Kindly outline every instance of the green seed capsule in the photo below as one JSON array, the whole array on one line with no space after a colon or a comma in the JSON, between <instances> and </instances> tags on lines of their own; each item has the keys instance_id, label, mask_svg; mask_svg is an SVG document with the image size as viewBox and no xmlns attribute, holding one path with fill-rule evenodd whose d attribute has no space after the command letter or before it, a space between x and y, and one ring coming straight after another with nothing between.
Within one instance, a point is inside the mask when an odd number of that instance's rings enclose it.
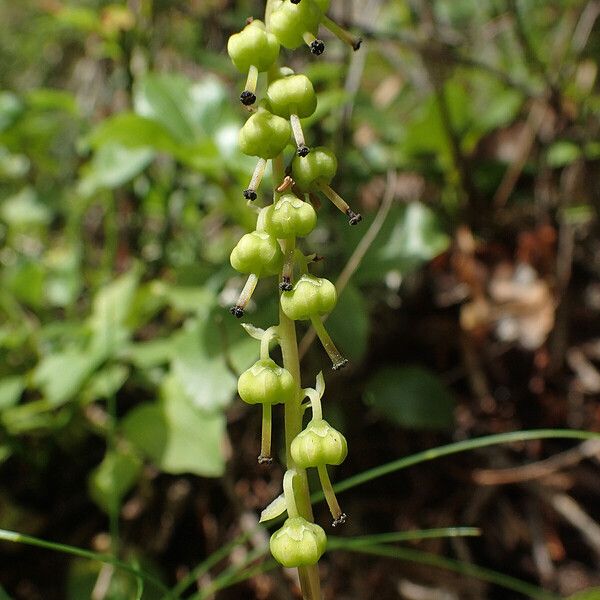
<instances>
[{"instance_id":1,"label":"green seed capsule","mask_svg":"<svg viewBox=\"0 0 600 600\"><path fill-rule=\"evenodd\" d=\"M314 112L317 106L317 98L312 83L305 75L300 74L298 75L293 75L273 81L269 86L267 93L267 97L272 112L280 117L289 118L292 114L296 114L300 118L310 117Z\"/></svg>"},{"instance_id":2,"label":"green seed capsule","mask_svg":"<svg viewBox=\"0 0 600 600\"><path fill-rule=\"evenodd\" d=\"M242 400L249 404L275 404L284 403L295 395L296 387L292 376L286 369L281 367L270 358L260 360L240 375L238 382L238 392Z\"/></svg>"},{"instance_id":3,"label":"green seed capsule","mask_svg":"<svg viewBox=\"0 0 600 600\"><path fill-rule=\"evenodd\" d=\"M317 33L319 24L323 14L314 0L301 0L299 4L294 4L288 0L281 0L274 2L274 8L271 14L269 25L270 29L277 38L281 45L289 49L294 49L306 43L305 34L310 34L314 37Z\"/></svg>"},{"instance_id":4,"label":"green seed capsule","mask_svg":"<svg viewBox=\"0 0 600 600\"><path fill-rule=\"evenodd\" d=\"M293 290L283 292L281 296L281 306L283 311L287 317L293 320L308 320L315 317L327 314L333 310L337 301L337 294L334 286L329 280L306 274L301 276L294 286Z\"/></svg>"},{"instance_id":5,"label":"green seed capsule","mask_svg":"<svg viewBox=\"0 0 600 600\"><path fill-rule=\"evenodd\" d=\"M265 232L254 231L243 236L233 250L230 256L230 261L233 268L242 273L253 273L259 277L264 276L274 275L280 271L283 264L283 255L279 245L277 239Z\"/></svg>"},{"instance_id":6,"label":"green seed capsule","mask_svg":"<svg viewBox=\"0 0 600 600\"><path fill-rule=\"evenodd\" d=\"M247 73L252 65L260 72L268 70L278 57L280 46L276 36L271 33L266 31L264 23L262 21L255 19L245 27L241 32L234 34L229 38L227 46L228 53L233 63L240 72Z\"/></svg>"},{"instance_id":7,"label":"green seed capsule","mask_svg":"<svg viewBox=\"0 0 600 600\"><path fill-rule=\"evenodd\" d=\"M334 177L337 170L337 161L335 155L331 151L324 147L317 147L312 149L309 155L305 157L295 157L292 162L292 175L295 182L303 192L308 192L319 183L328 185Z\"/></svg>"},{"instance_id":8,"label":"green seed capsule","mask_svg":"<svg viewBox=\"0 0 600 600\"><path fill-rule=\"evenodd\" d=\"M280 239L286 239L294 237L303 237L309 234L316 227L317 217L316 212L310 203L305 202L293 194L289 193L281 196L277 203L271 205L265 209L265 230L274 237Z\"/></svg>"},{"instance_id":9,"label":"green seed capsule","mask_svg":"<svg viewBox=\"0 0 600 600\"><path fill-rule=\"evenodd\" d=\"M321 465L340 465L345 459L348 453L346 438L323 419L312 419L307 425L305 429L294 438L291 445L291 455L296 464L302 468L317 467Z\"/></svg>"},{"instance_id":10,"label":"green seed capsule","mask_svg":"<svg viewBox=\"0 0 600 600\"><path fill-rule=\"evenodd\" d=\"M312 565L316 564L325 551L327 542L325 531L319 526L301 517L293 517L287 519L282 527L273 534L270 539L270 547L273 557L283 566L288 568Z\"/></svg>"},{"instance_id":11,"label":"green seed capsule","mask_svg":"<svg viewBox=\"0 0 600 600\"><path fill-rule=\"evenodd\" d=\"M291 129L288 121L267 111L263 106L260 106L257 112L248 119L240 131L239 136L239 142L240 148L244 154L251 156L256 156L265 159L270 159L274 158L280 154L289 142L291 137Z\"/></svg>"}]
</instances>

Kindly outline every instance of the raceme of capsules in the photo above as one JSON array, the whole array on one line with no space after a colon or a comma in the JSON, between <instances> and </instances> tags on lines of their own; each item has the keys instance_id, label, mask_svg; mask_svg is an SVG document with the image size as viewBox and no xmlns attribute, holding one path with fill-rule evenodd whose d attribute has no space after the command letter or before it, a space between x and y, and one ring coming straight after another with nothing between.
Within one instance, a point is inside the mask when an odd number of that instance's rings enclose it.
<instances>
[{"instance_id":1,"label":"raceme of capsules","mask_svg":"<svg viewBox=\"0 0 600 600\"><path fill-rule=\"evenodd\" d=\"M315 388L301 389L300 381L270 356L270 347L275 342L284 347L282 336L286 335L283 319L293 328L296 321L310 321L336 371L348 363L327 332L323 320L337 304L337 293L332 281L310 274L310 267L316 259L315 254L303 254L297 241L312 232L317 223L318 194L324 194L355 225L362 219L331 187L338 165L334 152L324 147L310 148L301 120L314 115L319 97L307 76L278 65L280 48L294 49L307 45L313 55L323 54L326 44L317 36L322 25L356 51L361 42L326 16L330 0L269 0L265 22L250 18L243 29L229 38L227 49L234 66L247 78L239 100L251 114L239 132L239 146L243 153L259 160L242 195L257 212L255 230L242 236L230 255L231 267L249 277L230 313L239 318L243 317L259 279L277 276L281 322L264 330L245 323L247 332L260 341L260 358L238 378L238 394L245 403L262 406L262 430L259 463L271 464L272 410L275 405L297 406L297 428L288 450L288 467L283 480L283 496L288 519L270 538L271 553L282 566L301 568L316 564L326 549L326 532L299 511L297 484L306 480L305 469L316 469L335 527L346 520L334 493L326 466L341 465L348 452L346 439L323 418L321 402L325 389L322 373L318 375ZM274 187L273 202L259 208L254 205L260 194L260 185L269 162L272 166ZM266 73L265 94L257 101L261 73ZM312 414L305 428L301 428L302 413L309 409ZM288 145L294 148L293 156L285 166ZM301 404L302 398L308 398L309 403Z\"/></svg>"}]
</instances>

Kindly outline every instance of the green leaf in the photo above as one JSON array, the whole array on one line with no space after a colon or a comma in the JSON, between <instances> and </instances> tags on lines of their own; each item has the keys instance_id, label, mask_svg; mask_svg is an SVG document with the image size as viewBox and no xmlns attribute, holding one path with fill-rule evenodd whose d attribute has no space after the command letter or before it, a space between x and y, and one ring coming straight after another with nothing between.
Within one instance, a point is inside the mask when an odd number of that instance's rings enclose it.
<instances>
[{"instance_id":1,"label":"green leaf","mask_svg":"<svg viewBox=\"0 0 600 600\"><path fill-rule=\"evenodd\" d=\"M225 432L225 416L221 413L206 413L198 410L188 399L176 380L170 375L163 382L162 398L157 403L146 403L132 410L121 422L122 432L129 441L157 465L163 471L174 474L189 473L207 477L218 477L224 473L223 439Z\"/></svg>"},{"instance_id":2,"label":"green leaf","mask_svg":"<svg viewBox=\"0 0 600 600\"><path fill-rule=\"evenodd\" d=\"M405 367L384 367L374 374L368 382L364 394L364 400L389 420L401 426L417 429L446 429L452 426L454 402L453 398L434 372L419 366L407 366Z\"/></svg>"},{"instance_id":3,"label":"green leaf","mask_svg":"<svg viewBox=\"0 0 600 600\"><path fill-rule=\"evenodd\" d=\"M105 358L102 352L73 348L46 356L37 365L33 374L33 383L40 388L45 398L51 407L57 407L72 399L81 389L83 385Z\"/></svg>"},{"instance_id":4,"label":"green leaf","mask_svg":"<svg viewBox=\"0 0 600 600\"><path fill-rule=\"evenodd\" d=\"M91 162L86 165L83 176L79 184L79 192L85 196L90 196L103 188L113 189L126 183L142 172L154 158L154 150L150 148L128 148L116 143L108 143L99 148L92 158Z\"/></svg>"},{"instance_id":5,"label":"green leaf","mask_svg":"<svg viewBox=\"0 0 600 600\"><path fill-rule=\"evenodd\" d=\"M62 90L47 88L36 88L27 92L26 99L29 107L33 109L41 111L48 110L59 110L64 111L72 115L76 115L78 111L76 100L74 96L69 92Z\"/></svg>"},{"instance_id":6,"label":"green leaf","mask_svg":"<svg viewBox=\"0 0 600 600\"><path fill-rule=\"evenodd\" d=\"M161 123L180 143L192 144L197 138L199 130L195 105L197 101L192 94L190 80L182 75L159 73L149 73L136 82L134 89L134 107L137 114Z\"/></svg>"},{"instance_id":7,"label":"green leaf","mask_svg":"<svg viewBox=\"0 0 600 600\"><path fill-rule=\"evenodd\" d=\"M0 212L0 217L12 227L24 228L39 225L44 225L48 224L51 218L51 213L45 205L39 202L36 191L30 186L24 188L15 195L3 200Z\"/></svg>"},{"instance_id":8,"label":"green leaf","mask_svg":"<svg viewBox=\"0 0 600 600\"><path fill-rule=\"evenodd\" d=\"M270 520L274 519L282 515L287 510L287 506L285 500L284 494L281 494L273 500L261 513L259 523L263 523Z\"/></svg>"},{"instance_id":9,"label":"green leaf","mask_svg":"<svg viewBox=\"0 0 600 600\"><path fill-rule=\"evenodd\" d=\"M15 153L16 154L11 153L5 148L0 146L0 178L5 179L17 179L26 175L30 168L30 160L25 154ZM2 118L0 114L0 119Z\"/></svg>"},{"instance_id":10,"label":"green leaf","mask_svg":"<svg viewBox=\"0 0 600 600\"><path fill-rule=\"evenodd\" d=\"M21 395L25 387L25 381L23 377L18 375L1 378L0 383L0 411L15 405L19 402Z\"/></svg>"},{"instance_id":11,"label":"green leaf","mask_svg":"<svg viewBox=\"0 0 600 600\"><path fill-rule=\"evenodd\" d=\"M82 395L85 402L92 402L101 399L107 399L113 397L124 384L129 376L129 369L125 366L121 364L111 364L94 373L83 391Z\"/></svg>"},{"instance_id":12,"label":"green leaf","mask_svg":"<svg viewBox=\"0 0 600 600\"><path fill-rule=\"evenodd\" d=\"M570 164L579 158L582 154L581 148L575 143L568 141L561 140L552 144L547 151L546 160L549 167L554 168L560 168Z\"/></svg>"},{"instance_id":13,"label":"green leaf","mask_svg":"<svg viewBox=\"0 0 600 600\"><path fill-rule=\"evenodd\" d=\"M172 153L177 153L178 147L178 141L165 126L155 120L132 113L121 113L103 121L88 137L85 143L96 149L108 144L116 144L128 148L151 148L157 151Z\"/></svg>"},{"instance_id":14,"label":"green leaf","mask_svg":"<svg viewBox=\"0 0 600 600\"><path fill-rule=\"evenodd\" d=\"M191 319L187 321L177 340L175 353L171 366L174 377L186 395L196 407L206 411L219 410L229 405L237 387L237 378L229 369L224 356L224 342L216 324L209 317L201 319ZM252 358L256 353L256 342L245 338L235 346L243 368L250 366ZM234 347L227 349L233 353Z\"/></svg>"},{"instance_id":15,"label":"green leaf","mask_svg":"<svg viewBox=\"0 0 600 600\"><path fill-rule=\"evenodd\" d=\"M90 473L88 481L90 496L95 503L107 513L118 509L123 498L136 483L142 470L142 460L131 452L119 451L108 451L101 463Z\"/></svg>"},{"instance_id":16,"label":"green leaf","mask_svg":"<svg viewBox=\"0 0 600 600\"><path fill-rule=\"evenodd\" d=\"M392 208L378 236L369 249L355 275L355 281L370 283L383 280L388 272L397 271L403 276L413 271L446 250L449 246L450 240L434 211L420 202L413 202L408 204ZM354 228L345 234L349 253L353 250L363 234ZM370 219L366 219L364 227L368 227Z\"/></svg>"},{"instance_id":17,"label":"green leaf","mask_svg":"<svg viewBox=\"0 0 600 600\"><path fill-rule=\"evenodd\" d=\"M190 112L194 121L200 125L202 130L205 135L214 136L218 136L221 129L228 126L227 121L227 113L231 113L230 93L228 88L216 77L211 75L203 77L200 81L192 83L190 89L190 95L192 103L190 108ZM238 125L236 118L236 126Z\"/></svg>"},{"instance_id":18,"label":"green leaf","mask_svg":"<svg viewBox=\"0 0 600 600\"><path fill-rule=\"evenodd\" d=\"M102 288L94 298L89 324L93 334L92 347L106 356L116 353L128 338L130 331L126 322L139 281L140 273L138 268L133 268Z\"/></svg>"},{"instance_id":19,"label":"green leaf","mask_svg":"<svg viewBox=\"0 0 600 600\"><path fill-rule=\"evenodd\" d=\"M364 357L367 347L369 328L369 316L365 301L362 294L356 287L349 285L344 290L340 296L336 307L327 320L327 328L341 353L353 362L359 362Z\"/></svg>"},{"instance_id":20,"label":"green leaf","mask_svg":"<svg viewBox=\"0 0 600 600\"><path fill-rule=\"evenodd\" d=\"M5 288L11 292L20 301L39 310L43 305L44 301L44 287L46 272L42 265L39 261L27 260L16 263L16 264L6 268L2 274L2 282Z\"/></svg>"},{"instance_id":21,"label":"green leaf","mask_svg":"<svg viewBox=\"0 0 600 600\"><path fill-rule=\"evenodd\" d=\"M121 354L123 358L127 360L140 369L148 369L169 363L175 352L175 337L170 337L165 339L159 338L145 342L136 343L132 343L125 347Z\"/></svg>"},{"instance_id":22,"label":"green leaf","mask_svg":"<svg viewBox=\"0 0 600 600\"><path fill-rule=\"evenodd\" d=\"M10 92L4 91L0 93L0 132L4 131L11 126L22 113L24 109L23 103L21 101L16 95Z\"/></svg>"},{"instance_id":23,"label":"green leaf","mask_svg":"<svg viewBox=\"0 0 600 600\"><path fill-rule=\"evenodd\" d=\"M72 6L63 6L55 13L54 17L57 21L63 24L85 32L89 32L97 30L101 26L100 13L92 8Z\"/></svg>"},{"instance_id":24,"label":"green leaf","mask_svg":"<svg viewBox=\"0 0 600 600\"><path fill-rule=\"evenodd\" d=\"M198 286L175 286L169 285L164 282L156 281L153 287L154 292L164 297L165 301L171 306L182 313L197 313L206 315L210 309L214 306L216 299L214 292L206 288Z\"/></svg>"}]
</instances>

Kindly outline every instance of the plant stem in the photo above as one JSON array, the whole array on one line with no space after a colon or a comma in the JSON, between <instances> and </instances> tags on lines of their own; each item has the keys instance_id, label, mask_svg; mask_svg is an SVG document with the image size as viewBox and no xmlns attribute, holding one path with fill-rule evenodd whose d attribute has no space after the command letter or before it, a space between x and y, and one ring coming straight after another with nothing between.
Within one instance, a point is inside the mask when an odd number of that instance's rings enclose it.
<instances>
[{"instance_id":1,"label":"plant stem","mask_svg":"<svg viewBox=\"0 0 600 600\"><path fill-rule=\"evenodd\" d=\"M301 406L302 400L300 369L295 323L285 315L280 305L279 312L279 341L282 352L284 366L292 375L296 384L296 394L293 400L285 403L285 432L287 468L296 470L300 484L296 488L295 500L299 515L312 522L314 521L307 480L306 471L296 466L290 452L291 442L302 429L303 410ZM304 600L321 600L321 595L318 565L299 567L298 571ZM295 240L284 240L284 253L288 244L295 243Z\"/></svg>"},{"instance_id":2,"label":"plant stem","mask_svg":"<svg viewBox=\"0 0 600 600\"><path fill-rule=\"evenodd\" d=\"M296 481L298 485L294 487L294 498L298 514L312 523L314 520L306 471L296 466L290 452L291 442L302 429L303 409L301 405L303 400L297 339L295 323L284 314L280 303L278 332L284 367L288 370L294 379L296 391L295 397L286 403L284 412L286 456L287 469L296 471ZM318 564L298 568L299 579L304 600L321 600L321 590ZM283 158L281 155L272 160L274 198L275 202L281 195L276 191L285 178ZM293 238L281 241L284 256L292 253L297 241ZM275 0L266 0L265 15L265 22L268 27Z\"/></svg>"}]
</instances>

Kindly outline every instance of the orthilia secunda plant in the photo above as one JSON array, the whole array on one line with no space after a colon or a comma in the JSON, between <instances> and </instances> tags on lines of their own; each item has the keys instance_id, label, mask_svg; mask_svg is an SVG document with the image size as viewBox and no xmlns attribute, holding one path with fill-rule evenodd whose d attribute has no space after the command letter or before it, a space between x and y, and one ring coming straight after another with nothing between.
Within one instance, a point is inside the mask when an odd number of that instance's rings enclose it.
<instances>
[{"instance_id":1,"label":"orthilia secunda plant","mask_svg":"<svg viewBox=\"0 0 600 600\"><path fill-rule=\"evenodd\" d=\"M279 323L264 330L243 322L246 332L260 341L260 358L238 378L238 393L244 402L262 406L262 432L258 462L265 465L272 463L272 410L277 405L283 406L286 464L282 494L266 510L273 518L287 512L287 520L270 538L271 553L282 566L297 568L304 599L321 600L321 591L317 564L326 549L327 537L323 528L314 522L306 469L316 469L335 527L346 521L333 489L327 468L343 463L348 451L345 438L324 419L322 405L325 383L322 373L317 376L315 388L302 388L295 321L308 321L314 328L336 371L345 366L347 361L326 330L323 320L335 307L338 295L333 283L310 272L317 257L302 250L298 241L312 232L317 223L318 195L323 194L356 225L362 219L331 187L338 166L334 152L323 147L311 147L301 120L314 115L319 98L309 78L279 63L280 48L293 49L306 45L314 55L322 54L326 46L318 37L322 25L356 51L361 42L326 16L330 0L266 0L264 20L249 18L241 31L230 37L227 48L234 66L247 77L240 101L251 114L239 132L239 146L243 153L256 157L258 161L243 195L257 215L255 230L242 236L229 257L232 267L249 277L230 313L239 318L243 317L259 280L274 277L279 300ZM272 170L273 190L272 201L259 206L260 185L269 162ZM270 347L279 344L283 364L279 364L270 356ZM264 88L260 87L259 73L267 73ZM304 413L311 413L304 428Z\"/></svg>"}]
</instances>

